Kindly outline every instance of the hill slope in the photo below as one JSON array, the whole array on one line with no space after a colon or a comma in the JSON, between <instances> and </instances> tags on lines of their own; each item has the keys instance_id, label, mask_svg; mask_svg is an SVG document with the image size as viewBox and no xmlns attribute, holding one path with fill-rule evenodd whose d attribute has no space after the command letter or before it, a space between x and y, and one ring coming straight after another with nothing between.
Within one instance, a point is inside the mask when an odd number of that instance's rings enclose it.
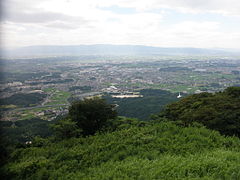
<instances>
[{"instance_id":1,"label":"hill slope","mask_svg":"<svg viewBox=\"0 0 240 180\"><path fill-rule=\"evenodd\" d=\"M170 120L175 121L181 121L186 127L194 122L198 122L203 124L209 128L217 130L223 134L240 136L240 87L229 87L222 92L214 93L216 94L208 93L204 93L192 95L182 99L179 101L171 104L167 106L165 111L160 115Z\"/></svg>"},{"instance_id":2,"label":"hill slope","mask_svg":"<svg viewBox=\"0 0 240 180\"><path fill-rule=\"evenodd\" d=\"M5 156L1 156L1 178L6 179L84 179L88 180L109 179L197 179L240 179L240 138L235 136L229 137L221 135L220 132L224 134L239 135L239 108L240 87L230 87L224 91L213 94L205 93L189 96L169 105L162 114L151 117L155 120L145 122L134 119L122 117L117 117L113 119L104 120L104 126L97 128L94 135L90 135L82 132L86 129L82 126L78 125L78 122L86 121L90 128L95 126L95 120L99 123L99 118L103 116L101 106L94 106L98 102L105 102L101 98L96 98L85 100L79 102L82 108L77 108L78 104L72 106L77 113L70 111L69 115L52 125L52 130L55 129L55 136L44 138L36 137L28 140L32 140L32 144L20 144L8 157L8 151L5 152ZM46 126L39 121L37 125L44 129ZM5 130L13 130L18 128L12 125ZM45 130L43 137L52 133ZM199 123L218 131L208 129ZM89 123L92 118L94 123ZM93 113L94 107L97 113ZM155 90L150 93L155 94ZM1 147L5 148L3 143Z\"/></svg>"},{"instance_id":3,"label":"hill slope","mask_svg":"<svg viewBox=\"0 0 240 180\"><path fill-rule=\"evenodd\" d=\"M221 136L218 132L206 129L202 127L179 127L171 123L160 122L162 123L147 124L143 127L133 126L116 131L83 138L74 138L59 142L52 143L47 140L39 139L34 141L32 147L19 149L12 153L11 158L8 163L2 169L5 173L5 178L20 179L112 179L201 179L240 179L240 150L239 152L240 141L238 138Z\"/></svg>"}]
</instances>

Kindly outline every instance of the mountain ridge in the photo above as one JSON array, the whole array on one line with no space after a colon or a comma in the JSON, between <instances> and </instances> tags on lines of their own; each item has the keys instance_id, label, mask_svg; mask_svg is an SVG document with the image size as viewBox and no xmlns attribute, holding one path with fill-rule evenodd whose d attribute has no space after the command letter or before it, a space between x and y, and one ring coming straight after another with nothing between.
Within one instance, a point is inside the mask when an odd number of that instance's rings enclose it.
<instances>
[{"instance_id":1,"label":"mountain ridge","mask_svg":"<svg viewBox=\"0 0 240 180\"><path fill-rule=\"evenodd\" d=\"M28 46L11 49L2 50L3 56L10 57L33 56L67 56L71 55L75 56L82 55L240 55L239 51L217 49L207 48L203 48L181 47L160 47L140 45L123 45L101 44L95 44L91 45L46 45Z\"/></svg>"}]
</instances>

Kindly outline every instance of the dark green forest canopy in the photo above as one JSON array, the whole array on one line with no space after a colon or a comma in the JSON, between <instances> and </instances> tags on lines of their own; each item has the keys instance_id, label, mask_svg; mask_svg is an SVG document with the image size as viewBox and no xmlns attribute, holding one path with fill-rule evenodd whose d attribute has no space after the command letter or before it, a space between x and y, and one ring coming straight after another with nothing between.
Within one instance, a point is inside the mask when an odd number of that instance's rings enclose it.
<instances>
[{"instance_id":1,"label":"dark green forest canopy","mask_svg":"<svg viewBox=\"0 0 240 180\"><path fill-rule=\"evenodd\" d=\"M69 107L69 119L76 123L76 124L81 130L83 135L92 135L103 128L106 124L108 120L114 119L117 117L117 113L114 107L114 105L108 104L104 99L96 97L93 98L87 99L86 99L75 102Z\"/></svg>"},{"instance_id":2,"label":"dark green forest canopy","mask_svg":"<svg viewBox=\"0 0 240 180\"><path fill-rule=\"evenodd\" d=\"M2 140L4 140L6 146L10 144L16 144L23 143L27 141L31 140L36 136L40 136L46 138L53 134L49 126L49 124L53 124L56 122L54 121L50 121L42 120L38 118L34 118L32 119L13 122L9 121L0 121L0 133Z\"/></svg>"},{"instance_id":3,"label":"dark green forest canopy","mask_svg":"<svg viewBox=\"0 0 240 180\"><path fill-rule=\"evenodd\" d=\"M18 93L6 98L1 99L0 101L0 105L12 105L10 104L16 105L20 107L28 107L32 105L38 104L47 97L47 95L43 93L30 93L26 94L22 93Z\"/></svg>"},{"instance_id":4,"label":"dark green forest canopy","mask_svg":"<svg viewBox=\"0 0 240 180\"><path fill-rule=\"evenodd\" d=\"M224 134L229 135L235 135L240 136L240 87L230 87L223 91L224 92L219 92L214 94L210 93L206 93L196 94L189 96L177 102L171 104L166 107L165 111L159 115L173 121L181 121L183 125L188 125L194 123L192 122L197 122L201 123L211 129L217 130Z\"/></svg>"},{"instance_id":5,"label":"dark green forest canopy","mask_svg":"<svg viewBox=\"0 0 240 180\"><path fill-rule=\"evenodd\" d=\"M157 89L144 89L140 91L140 94L144 96L143 97L133 98L114 98L109 95L104 95L106 96L102 97L106 99L108 103L114 104L118 104L119 105L117 109L118 114L122 116L137 118L143 120L147 120L151 114L155 114L160 112L164 107L166 105L172 102L178 101L177 100L177 95L176 93L172 93L168 91Z\"/></svg>"}]
</instances>

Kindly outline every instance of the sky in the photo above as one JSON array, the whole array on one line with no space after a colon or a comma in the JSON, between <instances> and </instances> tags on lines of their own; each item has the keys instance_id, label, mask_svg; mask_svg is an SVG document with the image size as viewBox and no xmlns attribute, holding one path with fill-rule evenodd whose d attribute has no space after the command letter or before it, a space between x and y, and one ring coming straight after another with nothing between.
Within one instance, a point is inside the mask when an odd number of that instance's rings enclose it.
<instances>
[{"instance_id":1,"label":"sky","mask_svg":"<svg viewBox=\"0 0 240 180\"><path fill-rule=\"evenodd\" d=\"M240 0L1 0L1 46L7 48L38 45L69 45L92 44L116 44L143 45L163 47L185 47L208 48L240 48Z\"/></svg>"}]
</instances>

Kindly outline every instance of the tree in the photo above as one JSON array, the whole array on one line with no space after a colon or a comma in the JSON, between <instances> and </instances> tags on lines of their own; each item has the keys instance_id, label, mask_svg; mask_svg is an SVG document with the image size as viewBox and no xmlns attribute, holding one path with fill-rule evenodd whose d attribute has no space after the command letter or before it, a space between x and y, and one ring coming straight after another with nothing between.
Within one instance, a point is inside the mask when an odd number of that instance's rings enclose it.
<instances>
[{"instance_id":1,"label":"tree","mask_svg":"<svg viewBox=\"0 0 240 180\"><path fill-rule=\"evenodd\" d=\"M117 113L114 107L114 105L107 104L105 100L101 98L95 97L90 99L86 99L79 101L75 102L70 106L69 111L69 116L72 121L76 122L77 126L81 129L84 136L96 134L95 133L105 127L108 121L117 117Z\"/></svg>"},{"instance_id":2,"label":"tree","mask_svg":"<svg viewBox=\"0 0 240 180\"><path fill-rule=\"evenodd\" d=\"M224 92L228 95L235 98L240 98L240 87L228 87Z\"/></svg>"},{"instance_id":3,"label":"tree","mask_svg":"<svg viewBox=\"0 0 240 180\"><path fill-rule=\"evenodd\" d=\"M55 124L51 125L51 126L55 133L56 138L59 139L65 139L73 137L76 137L80 135L81 131L76 124L77 123L68 118L65 118L60 120Z\"/></svg>"}]
</instances>

